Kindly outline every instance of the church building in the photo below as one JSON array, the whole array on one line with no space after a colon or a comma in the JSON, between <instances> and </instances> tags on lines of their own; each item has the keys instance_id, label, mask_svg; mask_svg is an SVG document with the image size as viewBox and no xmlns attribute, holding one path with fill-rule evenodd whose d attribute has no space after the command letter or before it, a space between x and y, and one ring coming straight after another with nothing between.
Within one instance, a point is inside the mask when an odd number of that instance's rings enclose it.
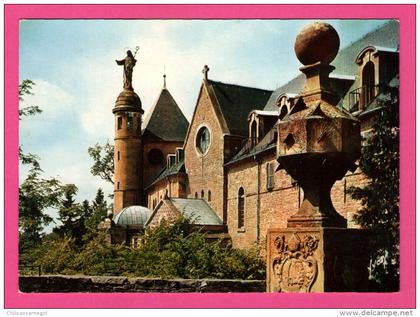
<instances>
[{"instance_id":1,"label":"church building","mask_svg":"<svg viewBox=\"0 0 420 317\"><path fill-rule=\"evenodd\" d=\"M166 77L162 89L156 101L144 118L140 99L129 84L118 97L113 112L115 119L115 136L114 211L113 218L106 219L100 226L108 230L110 242L125 242L134 246L147 227L156 225L163 219L170 220L180 216L188 217L194 225L202 227L210 237L229 239L235 248L248 248L257 243L264 242L269 228L285 228L287 219L297 211L303 199L303 192L292 177L279 167L277 160L278 143L288 140L279 140L277 123L288 114L301 106L301 94L309 77L302 74L273 91L221 82L212 78L209 67L204 65L203 78L191 122L187 120L166 86ZM334 68L327 79L334 94L339 97L336 106L360 120L362 139L370 134L375 114L381 109L378 100L386 97L384 91L387 86L399 87L399 21L390 21L337 52L337 57L330 63ZM368 180L356 166L341 180L336 182L331 192L334 208L346 219L348 228L355 227L352 217L360 206L359 202L351 199L346 190L351 186L363 186Z\"/></svg>"}]
</instances>

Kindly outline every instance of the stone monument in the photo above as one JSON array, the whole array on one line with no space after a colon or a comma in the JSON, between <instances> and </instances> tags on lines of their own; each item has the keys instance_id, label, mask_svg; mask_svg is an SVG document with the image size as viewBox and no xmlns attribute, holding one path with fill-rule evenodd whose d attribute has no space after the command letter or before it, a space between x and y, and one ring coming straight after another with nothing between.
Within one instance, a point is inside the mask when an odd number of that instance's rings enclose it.
<instances>
[{"instance_id":1,"label":"stone monument","mask_svg":"<svg viewBox=\"0 0 420 317\"><path fill-rule=\"evenodd\" d=\"M299 210L287 220L287 228L280 229L270 228L267 237L267 291L272 292L315 292L338 291L365 291L368 275L368 265L366 247L363 239L366 235L365 230L347 229L347 220L337 213L331 201L330 192L333 184L344 176L347 171L355 169L355 162L360 155L360 122L346 111L336 108L339 98L334 92L330 85L329 73L335 68L329 64L335 57L339 49L339 37L335 29L327 23L315 22L303 28L296 38L295 53L304 66L299 69L306 75L306 84L296 100L293 108L278 124L277 158L280 169L285 169L304 191L304 198Z\"/></svg>"}]
</instances>

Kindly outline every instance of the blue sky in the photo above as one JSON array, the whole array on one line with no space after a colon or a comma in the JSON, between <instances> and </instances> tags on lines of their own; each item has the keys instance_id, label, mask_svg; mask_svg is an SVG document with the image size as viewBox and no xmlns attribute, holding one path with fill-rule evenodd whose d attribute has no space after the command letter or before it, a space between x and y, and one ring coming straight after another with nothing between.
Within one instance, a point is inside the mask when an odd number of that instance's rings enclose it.
<instances>
[{"instance_id":1,"label":"blue sky","mask_svg":"<svg viewBox=\"0 0 420 317\"><path fill-rule=\"evenodd\" d=\"M19 71L20 80L29 78L35 82L34 95L26 97L24 104L41 106L43 114L21 120L20 125L20 142L26 150L41 156L41 164L46 176L55 176L65 183L75 183L79 188L78 201L93 199L98 188L102 187L107 195L114 190L111 185L90 174L91 160L87 152L88 147L98 142L103 144L108 140L112 141L114 124L112 110L115 100L122 88L122 68L116 65L115 60L125 58L125 50L140 47L136 57L138 61L133 73L133 86L141 99L146 113L158 96L163 84L162 76L165 68L167 79L167 87L188 119L191 119L201 82L203 65L210 65L209 79L272 90L288 81L298 74L300 65L293 51L295 36L309 20L28 20L20 22ZM387 21L382 20L328 20L340 34L341 49ZM21 167L20 180L25 178L25 169Z\"/></svg>"}]
</instances>

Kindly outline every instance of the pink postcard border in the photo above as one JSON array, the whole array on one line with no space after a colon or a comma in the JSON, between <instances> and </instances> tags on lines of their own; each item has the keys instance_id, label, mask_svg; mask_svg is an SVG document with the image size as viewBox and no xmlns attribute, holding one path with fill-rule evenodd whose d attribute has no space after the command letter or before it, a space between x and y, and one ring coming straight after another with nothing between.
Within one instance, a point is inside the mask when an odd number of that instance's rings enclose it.
<instances>
[{"instance_id":1,"label":"pink postcard border","mask_svg":"<svg viewBox=\"0 0 420 317\"><path fill-rule=\"evenodd\" d=\"M4 125L5 146L4 150L5 178L5 218L4 231L5 237L4 308L179 308L415 308L415 283L416 279L415 262L415 134L415 5L326 5L196 5L192 4L184 5L101 5L82 5L22 4L22 5L4 5L5 29L5 73L4 90L5 94ZM401 288L399 293L352 293L280 294L242 293L225 294L217 293L210 294L196 293L183 294L155 293L148 294L126 293L97 293L93 294L67 293L20 293L18 289L18 103L18 67L19 19L97 19L99 18L114 19L337 19L398 19L400 23L401 143L401 273Z\"/></svg>"}]
</instances>

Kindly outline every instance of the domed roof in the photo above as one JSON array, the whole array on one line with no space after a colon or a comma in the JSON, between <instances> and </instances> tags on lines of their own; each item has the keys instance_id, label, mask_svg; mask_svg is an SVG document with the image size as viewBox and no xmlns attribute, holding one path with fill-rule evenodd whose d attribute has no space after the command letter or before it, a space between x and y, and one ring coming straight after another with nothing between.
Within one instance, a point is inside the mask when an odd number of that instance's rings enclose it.
<instances>
[{"instance_id":1,"label":"domed roof","mask_svg":"<svg viewBox=\"0 0 420 317\"><path fill-rule=\"evenodd\" d=\"M149 209L145 207L141 206L130 206L121 210L114 218L114 220L115 224L126 225L144 225L149 218L152 213L153 212Z\"/></svg>"}]
</instances>

